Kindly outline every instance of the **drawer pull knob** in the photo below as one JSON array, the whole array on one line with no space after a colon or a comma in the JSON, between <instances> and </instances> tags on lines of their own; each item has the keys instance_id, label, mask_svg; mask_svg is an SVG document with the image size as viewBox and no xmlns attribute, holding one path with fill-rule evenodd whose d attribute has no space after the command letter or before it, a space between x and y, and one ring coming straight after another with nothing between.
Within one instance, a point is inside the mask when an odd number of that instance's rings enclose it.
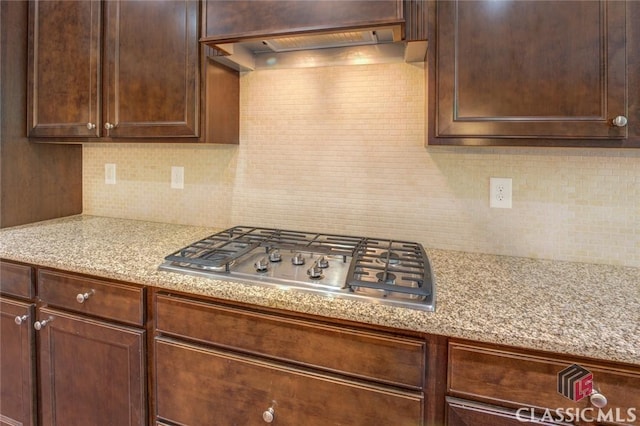
<instances>
[{"instance_id":1,"label":"drawer pull knob","mask_svg":"<svg viewBox=\"0 0 640 426\"><path fill-rule=\"evenodd\" d=\"M597 408L603 408L607 405L608 401L606 397L601 393L595 390L590 394L590 400L591 404Z\"/></svg>"},{"instance_id":2,"label":"drawer pull knob","mask_svg":"<svg viewBox=\"0 0 640 426\"><path fill-rule=\"evenodd\" d=\"M49 322L53 321L53 317L49 317L48 319L40 321L36 321L34 324L34 329L38 331L45 327Z\"/></svg>"},{"instance_id":3,"label":"drawer pull knob","mask_svg":"<svg viewBox=\"0 0 640 426\"><path fill-rule=\"evenodd\" d=\"M275 417L275 408L274 410L275 405L275 401L273 401L272 405L268 409L263 412L262 417L265 423L271 423L274 421Z\"/></svg>"},{"instance_id":4,"label":"drawer pull knob","mask_svg":"<svg viewBox=\"0 0 640 426\"><path fill-rule=\"evenodd\" d=\"M96 128L96 124L94 123L88 122L86 125L86 126L88 130L92 130Z\"/></svg>"},{"instance_id":5,"label":"drawer pull knob","mask_svg":"<svg viewBox=\"0 0 640 426\"><path fill-rule=\"evenodd\" d=\"M16 316L14 320L15 324L20 325L28 319L28 315L23 315L21 316Z\"/></svg>"},{"instance_id":6,"label":"drawer pull knob","mask_svg":"<svg viewBox=\"0 0 640 426\"><path fill-rule=\"evenodd\" d=\"M82 304L92 296L95 292L96 291L92 289L90 292L82 293L77 294L76 299L77 302L81 304Z\"/></svg>"},{"instance_id":7,"label":"drawer pull knob","mask_svg":"<svg viewBox=\"0 0 640 426\"><path fill-rule=\"evenodd\" d=\"M628 121L626 117L621 115L616 117L612 120L612 122L613 126L618 127L623 127L627 125Z\"/></svg>"}]
</instances>

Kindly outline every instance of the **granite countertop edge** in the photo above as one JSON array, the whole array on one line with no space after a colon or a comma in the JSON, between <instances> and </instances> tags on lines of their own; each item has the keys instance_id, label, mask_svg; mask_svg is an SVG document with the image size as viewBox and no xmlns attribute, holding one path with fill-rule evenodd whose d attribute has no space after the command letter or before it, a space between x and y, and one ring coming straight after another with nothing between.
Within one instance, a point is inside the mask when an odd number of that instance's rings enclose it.
<instances>
[{"instance_id":1,"label":"granite countertop edge","mask_svg":"<svg viewBox=\"0 0 640 426\"><path fill-rule=\"evenodd\" d=\"M237 302L386 327L586 357L602 360L640 365L640 268L512 257L434 249L426 247L436 278L436 312L428 312L285 290L230 281L183 275L156 269L165 256L189 243L218 231L214 228L82 215L78 215L0 230L0 257L25 263Z\"/></svg>"}]
</instances>

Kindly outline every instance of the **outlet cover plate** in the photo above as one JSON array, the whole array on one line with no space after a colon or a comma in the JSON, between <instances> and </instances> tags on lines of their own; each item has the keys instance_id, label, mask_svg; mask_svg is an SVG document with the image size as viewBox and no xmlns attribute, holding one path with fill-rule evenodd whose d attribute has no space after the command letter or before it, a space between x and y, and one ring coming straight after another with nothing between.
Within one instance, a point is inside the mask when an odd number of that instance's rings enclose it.
<instances>
[{"instance_id":1,"label":"outlet cover plate","mask_svg":"<svg viewBox=\"0 0 640 426\"><path fill-rule=\"evenodd\" d=\"M490 177L490 200L489 204L491 208L512 208L512 178L502 178Z\"/></svg>"}]
</instances>

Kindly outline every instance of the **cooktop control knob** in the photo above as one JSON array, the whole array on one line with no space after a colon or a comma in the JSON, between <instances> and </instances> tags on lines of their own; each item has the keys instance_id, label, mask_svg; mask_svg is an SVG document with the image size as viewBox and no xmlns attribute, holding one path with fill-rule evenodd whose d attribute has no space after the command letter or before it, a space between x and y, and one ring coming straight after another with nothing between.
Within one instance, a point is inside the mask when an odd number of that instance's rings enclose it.
<instances>
[{"instance_id":1,"label":"cooktop control knob","mask_svg":"<svg viewBox=\"0 0 640 426\"><path fill-rule=\"evenodd\" d=\"M268 263L266 259L267 258L262 257L264 258L259 259L254 265L257 272L263 272L267 271L268 267Z\"/></svg>"},{"instance_id":2,"label":"cooktop control knob","mask_svg":"<svg viewBox=\"0 0 640 426\"><path fill-rule=\"evenodd\" d=\"M308 269L307 273L311 279L318 279L323 278L323 270L316 264L315 264L310 268Z\"/></svg>"},{"instance_id":3,"label":"cooktop control knob","mask_svg":"<svg viewBox=\"0 0 640 426\"><path fill-rule=\"evenodd\" d=\"M329 267L329 263L326 257L325 256L321 256L316 262L317 266L320 268L327 268Z\"/></svg>"},{"instance_id":4,"label":"cooktop control knob","mask_svg":"<svg viewBox=\"0 0 640 426\"><path fill-rule=\"evenodd\" d=\"M275 250L269 253L269 261L272 262L280 262L282 259L282 257L279 251L277 250Z\"/></svg>"},{"instance_id":5,"label":"cooktop control knob","mask_svg":"<svg viewBox=\"0 0 640 426\"><path fill-rule=\"evenodd\" d=\"M297 252L292 258L292 263L295 265L304 265L305 261L305 259L302 254L302 253Z\"/></svg>"}]
</instances>

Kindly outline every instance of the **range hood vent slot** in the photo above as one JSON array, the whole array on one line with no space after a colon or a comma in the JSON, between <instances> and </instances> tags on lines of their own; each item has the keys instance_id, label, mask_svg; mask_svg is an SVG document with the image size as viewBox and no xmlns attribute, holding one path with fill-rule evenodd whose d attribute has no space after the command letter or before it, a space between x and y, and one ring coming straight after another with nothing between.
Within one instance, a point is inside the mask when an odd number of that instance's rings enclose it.
<instances>
[{"instance_id":1,"label":"range hood vent slot","mask_svg":"<svg viewBox=\"0 0 640 426\"><path fill-rule=\"evenodd\" d=\"M303 50L312 50L324 48L333 48L357 45L371 45L383 42L393 42L393 34L389 31L385 37L384 33L381 41L378 36L378 31L371 30L369 31L351 31L336 33L319 34L278 38L262 41L267 46L276 53Z\"/></svg>"}]
</instances>

